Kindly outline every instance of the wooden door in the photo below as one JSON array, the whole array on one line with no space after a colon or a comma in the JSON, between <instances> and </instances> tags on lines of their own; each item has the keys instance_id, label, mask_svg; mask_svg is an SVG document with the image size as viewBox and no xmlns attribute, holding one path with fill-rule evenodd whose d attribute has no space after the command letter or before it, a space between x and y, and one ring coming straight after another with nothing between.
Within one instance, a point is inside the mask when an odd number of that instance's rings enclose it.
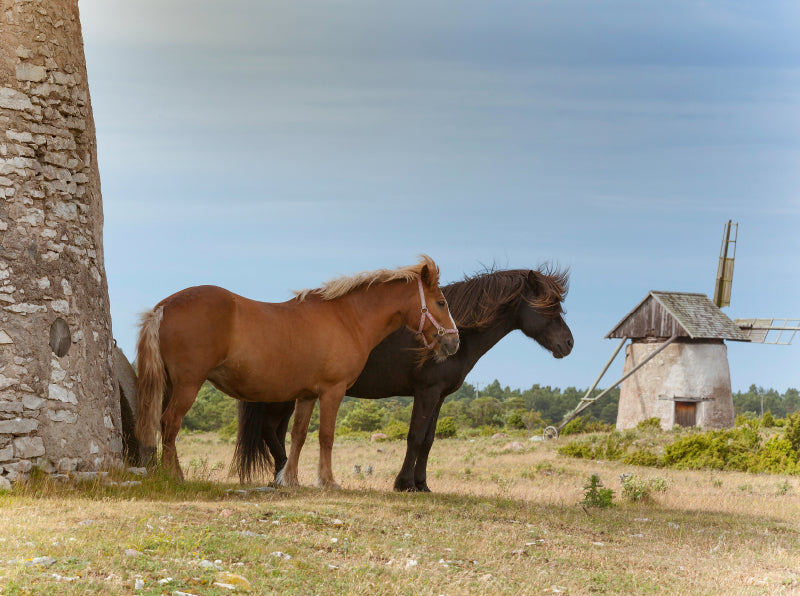
<instances>
[{"instance_id":1,"label":"wooden door","mask_svg":"<svg viewBox=\"0 0 800 596\"><path fill-rule=\"evenodd\" d=\"M696 425L696 416L697 402L675 402L675 423L683 427L692 427Z\"/></svg>"}]
</instances>

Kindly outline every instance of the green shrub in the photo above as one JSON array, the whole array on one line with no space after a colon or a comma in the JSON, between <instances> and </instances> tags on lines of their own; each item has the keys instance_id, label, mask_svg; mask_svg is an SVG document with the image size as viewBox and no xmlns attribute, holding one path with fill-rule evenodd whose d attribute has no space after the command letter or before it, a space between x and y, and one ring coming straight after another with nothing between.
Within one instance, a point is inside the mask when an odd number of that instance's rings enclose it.
<instances>
[{"instance_id":1,"label":"green shrub","mask_svg":"<svg viewBox=\"0 0 800 596\"><path fill-rule=\"evenodd\" d=\"M406 438L409 430L409 426L398 420L393 420L384 427L383 432L387 435L389 439L396 440L401 440Z\"/></svg>"},{"instance_id":2,"label":"green shrub","mask_svg":"<svg viewBox=\"0 0 800 596\"><path fill-rule=\"evenodd\" d=\"M659 477L644 478L636 474L624 474L622 477L622 493L625 498L632 502L644 502L652 500L652 493L659 492L664 492L670 487L670 482L666 479Z\"/></svg>"},{"instance_id":3,"label":"green shrub","mask_svg":"<svg viewBox=\"0 0 800 596\"><path fill-rule=\"evenodd\" d=\"M746 421L744 425L731 429L711 431L703 433L694 433L678 439L673 443L666 446L663 461L666 466L682 469L697 469L748 470L752 462L752 457L759 450L761 439L751 420Z\"/></svg>"},{"instance_id":4,"label":"green shrub","mask_svg":"<svg viewBox=\"0 0 800 596\"><path fill-rule=\"evenodd\" d=\"M616 430L610 433L590 435L576 439L558 449L559 453L570 456L591 459L618 460L624 458L633 440L633 435L628 433L624 434Z\"/></svg>"},{"instance_id":5,"label":"green shrub","mask_svg":"<svg viewBox=\"0 0 800 596\"><path fill-rule=\"evenodd\" d=\"M437 421L435 435L438 438L450 438L456 436L458 429L455 420L451 417L442 417Z\"/></svg>"},{"instance_id":6,"label":"green shrub","mask_svg":"<svg viewBox=\"0 0 800 596\"><path fill-rule=\"evenodd\" d=\"M792 446L791 442L784 437L773 436L765 442L762 448L757 451L752 457L748 471L755 472L766 472L791 474L800 473L800 464L798 461L798 453Z\"/></svg>"},{"instance_id":7,"label":"green shrub","mask_svg":"<svg viewBox=\"0 0 800 596\"><path fill-rule=\"evenodd\" d=\"M637 425L637 429L641 431L654 430L661 430L661 422L660 418L656 417L651 417L639 422Z\"/></svg>"},{"instance_id":8,"label":"green shrub","mask_svg":"<svg viewBox=\"0 0 800 596\"><path fill-rule=\"evenodd\" d=\"M661 460L659 456L652 452L646 449L640 448L626 454L622 459L625 464L632 465L655 467L661 467Z\"/></svg>"},{"instance_id":9,"label":"green shrub","mask_svg":"<svg viewBox=\"0 0 800 596\"><path fill-rule=\"evenodd\" d=\"M523 418L524 410L517 410L509 414L506 422L506 426L511 429L523 429L527 427Z\"/></svg>"},{"instance_id":10,"label":"green shrub","mask_svg":"<svg viewBox=\"0 0 800 596\"><path fill-rule=\"evenodd\" d=\"M762 418L761 423L762 427L767 428L771 428L775 426L775 420L771 412L767 411Z\"/></svg>"},{"instance_id":11,"label":"green shrub","mask_svg":"<svg viewBox=\"0 0 800 596\"><path fill-rule=\"evenodd\" d=\"M613 506L613 490L604 488L602 482L597 474L590 474L587 484L584 485L584 498L582 502L584 506L588 507L607 508Z\"/></svg>"},{"instance_id":12,"label":"green shrub","mask_svg":"<svg viewBox=\"0 0 800 596\"><path fill-rule=\"evenodd\" d=\"M787 416L784 434L785 438L789 441L792 447L796 452L800 452L800 411L799 411Z\"/></svg>"}]
</instances>

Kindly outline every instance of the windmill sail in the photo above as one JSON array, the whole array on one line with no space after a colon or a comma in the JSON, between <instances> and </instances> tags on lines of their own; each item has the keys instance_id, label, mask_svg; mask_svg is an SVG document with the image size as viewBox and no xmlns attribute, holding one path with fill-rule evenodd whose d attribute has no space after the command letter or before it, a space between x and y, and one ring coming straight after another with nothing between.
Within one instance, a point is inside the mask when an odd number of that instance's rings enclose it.
<instances>
[{"instance_id":1,"label":"windmill sail","mask_svg":"<svg viewBox=\"0 0 800 596\"><path fill-rule=\"evenodd\" d=\"M736 245L738 237L738 224L729 220L726 224L725 227L719 261L714 292L714 303L720 308L730 305L731 293Z\"/></svg>"},{"instance_id":2,"label":"windmill sail","mask_svg":"<svg viewBox=\"0 0 800 596\"><path fill-rule=\"evenodd\" d=\"M750 340L753 343L771 344L780 345L790 345L795 335L800 329L800 319L779 319L753 318L751 319L735 319L734 322Z\"/></svg>"}]
</instances>

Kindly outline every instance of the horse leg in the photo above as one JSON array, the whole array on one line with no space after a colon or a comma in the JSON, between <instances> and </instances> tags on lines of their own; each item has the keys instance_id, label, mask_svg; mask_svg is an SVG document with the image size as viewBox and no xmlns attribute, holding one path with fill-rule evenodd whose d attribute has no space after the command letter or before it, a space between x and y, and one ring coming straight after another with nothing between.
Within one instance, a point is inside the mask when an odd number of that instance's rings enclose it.
<instances>
[{"instance_id":1,"label":"horse leg","mask_svg":"<svg viewBox=\"0 0 800 596\"><path fill-rule=\"evenodd\" d=\"M416 463L419 452L425 440L425 437L434 408L440 394L434 389L428 388L415 394L412 410L411 422L407 439L407 449L404 461L400 471L397 476L394 485L394 490L401 492L414 492L418 490L414 478Z\"/></svg>"},{"instance_id":2,"label":"horse leg","mask_svg":"<svg viewBox=\"0 0 800 596\"><path fill-rule=\"evenodd\" d=\"M284 468L276 475L275 482L280 485L285 486L299 486L298 473L299 456L306 438L310 420L316 400L316 398L302 398L295 401L294 421L291 433L291 445L288 460Z\"/></svg>"},{"instance_id":3,"label":"horse leg","mask_svg":"<svg viewBox=\"0 0 800 596\"><path fill-rule=\"evenodd\" d=\"M346 390L346 386L342 385L331 387L320 395L320 416L319 439L320 449L317 484L323 488L331 488L336 489L340 488L334 479L332 469L332 449L334 441L335 426L338 410Z\"/></svg>"},{"instance_id":4,"label":"horse leg","mask_svg":"<svg viewBox=\"0 0 800 596\"><path fill-rule=\"evenodd\" d=\"M419 450L416 461L414 473L414 484L417 490L421 492L431 492L426 482L427 472L427 464L428 458L435 436L436 427L441 407L446 396L442 395L439 399L430 418L423 442Z\"/></svg>"},{"instance_id":5,"label":"horse leg","mask_svg":"<svg viewBox=\"0 0 800 596\"><path fill-rule=\"evenodd\" d=\"M183 480L183 474L179 464L175 442L178 433L183 419L193 403L202 383L198 384L185 384L173 383L172 394L161 416L163 454L162 454L163 466L172 476L179 480Z\"/></svg>"},{"instance_id":6,"label":"horse leg","mask_svg":"<svg viewBox=\"0 0 800 596\"><path fill-rule=\"evenodd\" d=\"M287 457L285 447L285 439L289 421L294 411L294 402L284 402L286 403L275 404L276 407L264 430L264 440L273 456L275 476L277 476L287 463Z\"/></svg>"}]
</instances>

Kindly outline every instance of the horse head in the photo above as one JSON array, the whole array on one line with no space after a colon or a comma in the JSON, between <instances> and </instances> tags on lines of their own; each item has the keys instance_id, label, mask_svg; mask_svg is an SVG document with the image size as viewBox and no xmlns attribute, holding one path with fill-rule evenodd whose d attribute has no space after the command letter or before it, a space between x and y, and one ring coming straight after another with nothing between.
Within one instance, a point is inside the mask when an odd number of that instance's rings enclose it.
<instances>
[{"instance_id":1,"label":"horse head","mask_svg":"<svg viewBox=\"0 0 800 596\"><path fill-rule=\"evenodd\" d=\"M419 293L420 307L416 314L410 314L413 323L407 322L408 326L416 331L423 344L432 351L436 360L443 360L457 352L460 343L458 330L449 310L447 302L439 286L439 268L429 257L423 255L417 283Z\"/></svg>"},{"instance_id":2,"label":"horse head","mask_svg":"<svg viewBox=\"0 0 800 596\"><path fill-rule=\"evenodd\" d=\"M563 317L564 313L562 305L567 293L569 276L567 271L552 271L547 269L543 271L531 270L526 274L525 287L517 315L519 329L552 353L555 358L562 358L571 353L574 343L573 336Z\"/></svg>"}]
</instances>

